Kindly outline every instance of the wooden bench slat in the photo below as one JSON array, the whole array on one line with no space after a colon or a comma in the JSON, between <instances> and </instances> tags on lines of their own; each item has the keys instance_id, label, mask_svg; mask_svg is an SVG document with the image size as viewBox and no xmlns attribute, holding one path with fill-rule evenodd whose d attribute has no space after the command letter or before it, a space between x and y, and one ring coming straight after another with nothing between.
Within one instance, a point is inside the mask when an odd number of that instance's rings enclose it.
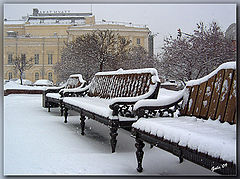
<instances>
[{"instance_id":1,"label":"wooden bench slat","mask_svg":"<svg viewBox=\"0 0 240 179\"><path fill-rule=\"evenodd\" d=\"M136 94L137 96L137 84L139 75L134 75L134 79L133 88L133 94Z\"/></svg>"},{"instance_id":2,"label":"wooden bench slat","mask_svg":"<svg viewBox=\"0 0 240 179\"><path fill-rule=\"evenodd\" d=\"M197 103L196 103L194 108L193 115L199 117L203 101L206 88L207 82L203 82L205 83L200 84L198 91L197 100L196 98Z\"/></svg>"},{"instance_id":3,"label":"wooden bench slat","mask_svg":"<svg viewBox=\"0 0 240 179\"><path fill-rule=\"evenodd\" d=\"M187 112L186 110L186 115L193 115L193 113L195 105L198 92L199 86L200 85L194 85L196 86L192 86L191 90L191 94L189 98Z\"/></svg>"},{"instance_id":4,"label":"wooden bench slat","mask_svg":"<svg viewBox=\"0 0 240 179\"><path fill-rule=\"evenodd\" d=\"M202 105L200 115L199 117L206 118L206 117L208 113L209 108L212 95L212 92L213 90L216 77L216 75L215 75L209 79L207 83L206 88L204 95L204 100L203 98Z\"/></svg>"},{"instance_id":5,"label":"wooden bench slat","mask_svg":"<svg viewBox=\"0 0 240 179\"><path fill-rule=\"evenodd\" d=\"M220 95L215 119L217 119L221 121L225 121L224 117L227 104L229 95L229 92L230 90L233 77L233 70L229 69L227 69L226 68L224 77L221 91Z\"/></svg>"},{"instance_id":6,"label":"wooden bench slat","mask_svg":"<svg viewBox=\"0 0 240 179\"><path fill-rule=\"evenodd\" d=\"M220 70L217 75L214 85L214 87L211 100L210 105L208 112L207 118L216 119L215 116L218 103L219 95L221 91L224 75L224 70Z\"/></svg>"},{"instance_id":7,"label":"wooden bench slat","mask_svg":"<svg viewBox=\"0 0 240 179\"><path fill-rule=\"evenodd\" d=\"M122 91L124 88L124 83L126 80L122 74L120 77L119 89L118 93L118 97L124 97L124 94L123 96Z\"/></svg>"},{"instance_id":8,"label":"wooden bench slat","mask_svg":"<svg viewBox=\"0 0 240 179\"><path fill-rule=\"evenodd\" d=\"M129 97L132 97L133 95L132 90L133 92L134 86L134 75L131 75L131 82L130 86Z\"/></svg>"},{"instance_id":9,"label":"wooden bench slat","mask_svg":"<svg viewBox=\"0 0 240 179\"><path fill-rule=\"evenodd\" d=\"M137 95L140 95L141 93L141 86L143 78L141 75L140 78L138 80L137 93Z\"/></svg>"},{"instance_id":10,"label":"wooden bench slat","mask_svg":"<svg viewBox=\"0 0 240 179\"><path fill-rule=\"evenodd\" d=\"M237 122L237 114L235 109L234 118L234 124L238 123Z\"/></svg>"},{"instance_id":11,"label":"wooden bench slat","mask_svg":"<svg viewBox=\"0 0 240 179\"><path fill-rule=\"evenodd\" d=\"M235 105L236 107L236 73L237 72L233 73L233 81L232 81L230 94L228 99L228 103L226 108L225 117L224 115L224 120L230 123L236 123L235 116L236 110Z\"/></svg>"},{"instance_id":12,"label":"wooden bench slat","mask_svg":"<svg viewBox=\"0 0 240 179\"><path fill-rule=\"evenodd\" d=\"M147 82L148 76L144 76L144 78L143 85L144 83L143 89L143 93L144 93L148 90L147 85L148 85Z\"/></svg>"},{"instance_id":13,"label":"wooden bench slat","mask_svg":"<svg viewBox=\"0 0 240 179\"><path fill-rule=\"evenodd\" d=\"M187 86L185 90L184 98L182 104L180 111L181 115L186 115L186 112L188 107L189 97L191 94L191 89L192 87L191 86Z\"/></svg>"},{"instance_id":14,"label":"wooden bench slat","mask_svg":"<svg viewBox=\"0 0 240 179\"><path fill-rule=\"evenodd\" d=\"M114 84L112 84L113 88L113 90L111 98L112 98L116 96L116 92L117 84L116 85L117 81L117 77L115 76L114 76Z\"/></svg>"}]
</instances>

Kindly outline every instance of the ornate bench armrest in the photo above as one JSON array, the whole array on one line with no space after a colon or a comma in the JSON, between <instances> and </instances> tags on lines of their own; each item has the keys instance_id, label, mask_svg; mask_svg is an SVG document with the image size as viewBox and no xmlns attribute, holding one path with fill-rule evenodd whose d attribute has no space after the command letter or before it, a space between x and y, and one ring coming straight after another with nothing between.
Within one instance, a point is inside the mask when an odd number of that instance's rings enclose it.
<instances>
[{"instance_id":1,"label":"ornate bench armrest","mask_svg":"<svg viewBox=\"0 0 240 179\"><path fill-rule=\"evenodd\" d=\"M84 87L82 86L76 88L68 89L63 89L59 91L61 92L59 92L61 96L62 97L77 96L85 96L87 93L89 89L89 86L91 85L88 85Z\"/></svg>"},{"instance_id":2,"label":"ornate bench armrest","mask_svg":"<svg viewBox=\"0 0 240 179\"><path fill-rule=\"evenodd\" d=\"M51 87L47 88L44 92L45 94L50 93L57 93L61 90L64 89L65 86L62 86L58 87Z\"/></svg>"},{"instance_id":3,"label":"ornate bench armrest","mask_svg":"<svg viewBox=\"0 0 240 179\"><path fill-rule=\"evenodd\" d=\"M153 114L154 115L158 112L159 112L161 117L165 111L166 111L172 115L173 117L173 114L176 110L180 108L179 104L183 99L183 98L185 90L184 88L183 90L176 92L177 93L171 96L164 96L159 95L157 99L146 99L140 100L133 106L134 114L138 116L139 118L144 116L148 117L148 116Z\"/></svg>"},{"instance_id":4,"label":"ornate bench armrest","mask_svg":"<svg viewBox=\"0 0 240 179\"><path fill-rule=\"evenodd\" d=\"M116 102L114 103L110 105L109 104L109 108L113 110L113 111L112 115L115 116L119 115L120 114L121 116L130 117L134 117L133 112L133 105L136 103L134 102Z\"/></svg>"}]
</instances>

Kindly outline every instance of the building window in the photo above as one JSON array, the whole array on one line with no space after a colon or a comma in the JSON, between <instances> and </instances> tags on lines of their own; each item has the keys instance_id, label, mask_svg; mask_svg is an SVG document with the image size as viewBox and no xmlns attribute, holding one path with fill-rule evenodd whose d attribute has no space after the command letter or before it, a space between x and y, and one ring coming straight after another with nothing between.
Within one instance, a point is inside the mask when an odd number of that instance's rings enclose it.
<instances>
[{"instance_id":1,"label":"building window","mask_svg":"<svg viewBox=\"0 0 240 179\"><path fill-rule=\"evenodd\" d=\"M137 38L137 44L140 45L140 38Z\"/></svg>"},{"instance_id":2,"label":"building window","mask_svg":"<svg viewBox=\"0 0 240 179\"><path fill-rule=\"evenodd\" d=\"M35 74L35 81L39 80L39 73L37 71Z\"/></svg>"},{"instance_id":3,"label":"building window","mask_svg":"<svg viewBox=\"0 0 240 179\"><path fill-rule=\"evenodd\" d=\"M11 31L7 31L7 36L10 37L16 37L17 36L17 32Z\"/></svg>"},{"instance_id":4,"label":"building window","mask_svg":"<svg viewBox=\"0 0 240 179\"><path fill-rule=\"evenodd\" d=\"M12 79L13 75L12 77L12 72L9 72L8 74L9 80Z\"/></svg>"},{"instance_id":5,"label":"building window","mask_svg":"<svg viewBox=\"0 0 240 179\"><path fill-rule=\"evenodd\" d=\"M11 65L12 63L12 54L8 54L8 64Z\"/></svg>"},{"instance_id":6,"label":"building window","mask_svg":"<svg viewBox=\"0 0 240 179\"><path fill-rule=\"evenodd\" d=\"M48 80L51 81L52 81L52 72L49 72L48 75Z\"/></svg>"},{"instance_id":7,"label":"building window","mask_svg":"<svg viewBox=\"0 0 240 179\"><path fill-rule=\"evenodd\" d=\"M39 64L39 54L35 54L34 56L35 62L35 64Z\"/></svg>"},{"instance_id":8,"label":"building window","mask_svg":"<svg viewBox=\"0 0 240 179\"><path fill-rule=\"evenodd\" d=\"M52 54L48 54L48 64L52 64Z\"/></svg>"}]
</instances>

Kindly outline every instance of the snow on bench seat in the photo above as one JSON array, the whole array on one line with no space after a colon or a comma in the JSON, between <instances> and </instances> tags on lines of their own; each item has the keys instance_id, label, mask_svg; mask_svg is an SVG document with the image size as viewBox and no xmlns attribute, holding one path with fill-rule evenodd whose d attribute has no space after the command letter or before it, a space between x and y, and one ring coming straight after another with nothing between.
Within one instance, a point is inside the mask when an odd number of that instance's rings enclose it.
<instances>
[{"instance_id":1,"label":"snow on bench seat","mask_svg":"<svg viewBox=\"0 0 240 179\"><path fill-rule=\"evenodd\" d=\"M161 137L172 142L178 143L181 146L188 147L199 152L201 152L217 158L219 157L227 161L231 162L236 163L236 125L231 125L226 122L222 123L218 120L213 120L209 119L207 120L199 119L195 117L185 117L167 118L142 118L133 124L133 127L156 136Z\"/></svg>"},{"instance_id":2,"label":"snow on bench seat","mask_svg":"<svg viewBox=\"0 0 240 179\"><path fill-rule=\"evenodd\" d=\"M112 112L114 112L108 107L112 104L112 100L111 99L107 99L96 97L86 97L88 96L80 98L76 97L65 97L63 98L63 102L76 106L78 106L87 111L95 111L93 112L99 115L113 120L113 119L117 118L112 116ZM122 117L120 116L118 117L119 121L135 121L136 119L137 118L132 118Z\"/></svg>"},{"instance_id":3,"label":"snow on bench seat","mask_svg":"<svg viewBox=\"0 0 240 179\"><path fill-rule=\"evenodd\" d=\"M112 117L112 110L109 108L110 100L96 97L64 97L63 100L63 102L76 106L78 106L84 109L85 110L89 111L93 111L99 115L106 117Z\"/></svg>"},{"instance_id":4,"label":"snow on bench seat","mask_svg":"<svg viewBox=\"0 0 240 179\"><path fill-rule=\"evenodd\" d=\"M46 96L47 97L58 99L62 98L60 97L62 96L58 93L47 93Z\"/></svg>"}]
</instances>

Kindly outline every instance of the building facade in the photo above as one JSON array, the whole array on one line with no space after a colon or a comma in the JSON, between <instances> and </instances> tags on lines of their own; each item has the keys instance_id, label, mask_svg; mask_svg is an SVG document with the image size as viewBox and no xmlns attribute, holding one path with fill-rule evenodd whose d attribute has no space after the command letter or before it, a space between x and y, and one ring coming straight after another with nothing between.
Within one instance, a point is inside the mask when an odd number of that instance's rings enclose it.
<instances>
[{"instance_id":1,"label":"building facade","mask_svg":"<svg viewBox=\"0 0 240 179\"><path fill-rule=\"evenodd\" d=\"M73 40L78 36L98 29L99 30L109 29L117 32L121 35L132 41L132 45L140 45L150 52L149 47L149 38L150 30L146 27L137 27L130 24L125 24L100 22L95 22L95 16L90 13L72 13L68 11L40 11L37 9L33 9L33 14L29 16L25 17L21 20L4 20L4 79L19 78L19 74L14 70L12 62L16 56L24 56L28 59L33 57L33 67L23 73L23 78L34 82L39 79L48 79L56 83L57 77L54 73L54 66L61 58L61 52L67 42Z\"/></svg>"}]
</instances>

